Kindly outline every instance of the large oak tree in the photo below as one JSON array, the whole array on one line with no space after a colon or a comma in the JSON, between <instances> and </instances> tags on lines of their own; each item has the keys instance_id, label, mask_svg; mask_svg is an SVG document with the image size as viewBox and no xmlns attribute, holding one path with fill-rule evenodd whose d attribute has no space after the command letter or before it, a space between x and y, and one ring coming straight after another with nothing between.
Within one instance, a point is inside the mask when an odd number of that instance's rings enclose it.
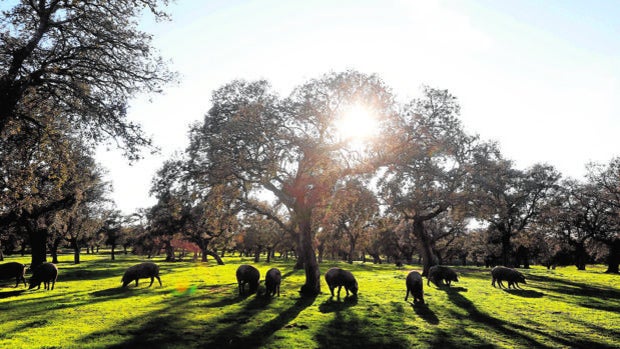
<instances>
[{"instance_id":1,"label":"large oak tree","mask_svg":"<svg viewBox=\"0 0 620 349\"><path fill-rule=\"evenodd\" d=\"M207 176L226 181L235 181L245 192L244 199L247 208L254 208L260 213L273 219L285 230L298 236L298 251L305 270L306 281L301 290L302 294L311 296L320 293L320 273L313 244L316 231L317 208L325 205L332 193L338 180L346 174L358 171L364 163L359 156L351 156L354 152L359 155L360 151L351 149L338 133L335 122L346 109L356 104L363 105L380 119L393 112L393 97L379 78L352 71L341 73L332 73L299 86L286 98L281 98L274 93L266 81L247 82L235 81L215 91L212 97L213 105L205 116L204 123L194 129L190 149L191 156ZM285 207L283 212L276 212L253 204L261 191L270 192L278 203L272 207ZM285 221L280 218L282 213L286 214Z\"/></svg>"},{"instance_id":2,"label":"large oak tree","mask_svg":"<svg viewBox=\"0 0 620 349\"><path fill-rule=\"evenodd\" d=\"M60 209L68 208L77 200L73 194L39 196L47 199L37 201L35 195L44 188L60 188L75 166L67 165L66 159L72 156L67 143L80 144L90 148L103 142L113 142L121 148L130 159L138 159L142 147L151 147L151 143L138 126L127 119L127 109L130 99L141 93L158 92L161 86L174 78L152 47L150 35L138 29L138 21L145 7L159 19L166 19L166 14L160 11L160 4L166 4L167 0L112 0L106 1L22 0L11 2L12 7L2 12L0 19L0 159L0 170L7 178L20 180L0 182L1 202L0 223L23 220L29 232L34 264L45 262L45 238L48 225L46 216Z\"/></svg>"}]
</instances>

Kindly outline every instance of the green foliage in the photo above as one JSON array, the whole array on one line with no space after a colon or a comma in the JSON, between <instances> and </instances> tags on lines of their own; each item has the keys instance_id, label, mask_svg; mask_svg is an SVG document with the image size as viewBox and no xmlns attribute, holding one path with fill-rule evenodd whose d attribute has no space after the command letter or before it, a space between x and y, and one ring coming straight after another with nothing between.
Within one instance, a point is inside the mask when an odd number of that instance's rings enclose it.
<instances>
[{"instance_id":1,"label":"green foliage","mask_svg":"<svg viewBox=\"0 0 620 349\"><path fill-rule=\"evenodd\" d=\"M523 271L528 281L522 290L503 290L491 287L489 269L470 267L455 267L460 281L449 288L425 287L425 305L420 306L405 302L405 278L409 269L387 265L329 262L320 265L323 274L332 265L352 270L358 281L360 290L358 299L331 299L326 291L315 298L300 298L298 291L305 278L303 270L292 271L293 262L253 263L261 273L261 280L269 268L278 267L283 273L281 297L270 298L253 296L242 298L238 296L234 272L240 263L251 263L250 259L228 258L226 265L186 262L166 263L155 257L160 266L163 287L148 287L147 280L141 280L138 287L120 288L120 280L125 268L144 260L136 256L118 256L116 261L109 261L108 256L83 255L82 264L72 265L72 255L60 255L58 283L53 291L26 291L24 287L13 288L13 281L2 281L0 289L0 348L122 348L129 347L200 348L251 347L287 348L297 347L312 348L409 348L497 348L531 347L540 348L573 347L610 348L620 346L620 280L617 275L605 274L602 266L588 266L588 271L578 271L571 267L548 270L537 267ZM27 258L8 258L25 263ZM258 292L265 292L262 282Z\"/></svg>"}]
</instances>

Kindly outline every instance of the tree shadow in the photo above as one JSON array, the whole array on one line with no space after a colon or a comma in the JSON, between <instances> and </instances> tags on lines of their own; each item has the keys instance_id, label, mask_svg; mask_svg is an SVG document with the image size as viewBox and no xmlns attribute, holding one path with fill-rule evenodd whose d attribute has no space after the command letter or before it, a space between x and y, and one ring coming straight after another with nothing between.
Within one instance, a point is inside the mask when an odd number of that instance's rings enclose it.
<instances>
[{"instance_id":1,"label":"tree shadow","mask_svg":"<svg viewBox=\"0 0 620 349\"><path fill-rule=\"evenodd\" d=\"M569 296L566 300L580 306L593 309L614 312L620 312L620 291L615 289L600 287L596 287L583 283L577 282L546 276L533 275L529 278L539 282L538 288L546 290L550 292L563 294Z\"/></svg>"},{"instance_id":2,"label":"tree shadow","mask_svg":"<svg viewBox=\"0 0 620 349\"><path fill-rule=\"evenodd\" d=\"M244 298L234 297L236 298L225 298L212 303L208 303L202 307L209 308L220 308L232 305L233 304L241 302Z\"/></svg>"},{"instance_id":3,"label":"tree shadow","mask_svg":"<svg viewBox=\"0 0 620 349\"><path fill-rule=\"evenodd\" d=\"M83 268L61 269L59 272L59 279L62 279L64 281L72 281L95 280L106 279L118 276L119 284L126 268L101 268L91 269L87 268Z\"/></svg>"},{"instance_id":4,"label":"tree shadow","mask_svg":"<svg viewBox=\"0 0 620 349\"><path fill-rule=\"evenodd\" d=\"M519 346L523 346L539 348L553 348L539 342L533 338L522 334L508 327L509 325L513 327L518 326L493 317L485 313L480 312L472 302L457 291L446 289L446 292L450 301L467 312L470 319L477 322L502 335L507 338L511 338L518 342Z\"/></svg>"},{"instance_id":5,"label":"tree shadow","mask_svg":"<svg viewBox=\"0 0 620 349\"><path fill-rule=\"evenodd\" d=\"M432 325L436 325L439 324L439 319L433 311L429 308L427 304L415 304L412 302L410 303L412 307L412 308L417 315L421 318L427 322Z\"/></svg>"},{"instance_id":6,"label":"tree shadow","mask_svg":"<svg viewBox=\"0 0 620 349\"><path fill-rule=\"evenodd\" d=\"M106 289L104 290L96 291L89 293L90 296L97 297L105 297L109 299L116 299L125 298L133 295L134 293L131 289L119 287L115 287L113 288Z\"/></svg>"},{"instance_id":7,"label":"tree shadow","mask_svg":"<svg viewBox=\"0 0 620 349\"><path fill-rule=\"evenodd\" d=\"M296 273L296 270L291 270L283 274L282 275L281 277L282 279L283 280L292 275Z\"/></svg>"},{"instance_id":8,"label":"tree shadow","mask_svg":"<svg viewBox=\"0 0 620 349\"><path fill-rule=\"evenodd\" d=\"M0 299L3 299L18 296L26 292L26 289L21 289L23 290L16 290L5 292L0 292Z\"/></svg>"},{"instance_id":9,"label":"tree shadow","mask_svg":"<svg viewBox=\"0 0 620 349\"><path fill-rule=\"evenodd\" d=\"M145 348L176 347L189 348L193 347L208 348L249 348L261 346L269 340L273 333L282 328L302 311L314 302L314 298L301 298L288 308L281 312L274 318L248 333L248 324L256 322L254 318L263 312L273 300L272 298L256 297L251 299L229 298L205 305L211 309L224 308L229 305L245 301L240 307L235 307L233 311L220 310L220 316L206 320L194 320L191 316L187 316L188 309L204 308L204 302L208 300L207 296L173 297L165 307L136 318L129 319L111 328L90 334L78 340L87 346L91 342L102 343L102 338L108 337L111 342L105 347L112 348ZM120 343L117 338L125 338ZM136 329L136 323L141 324Z\"/></svg>"},{"instance_id":10,"label":"tree shadow","mask_svg":"<svg viewBox=\"0 0 620 349\"><path fill-rule=\"evenodd\" d=\"M0 284L0 290L8 288L9 289L16 289L20 287L25 288L28 286L24 286L24 285L23 281L20 281L17 286L16 288L14 281L14 280L9 283L3 282L3 284ZM28 281L28 278L25 279ZM8 279L7 279L5 280L10 280Z\"/></svg>"},{"instance_id":11,"label":"tree shadow","mask_svg":"<svg viewBox=\"0 0 620 349\"><path fill-rule=\"evenodd\" d=\"M346 297L341 301L334 301L332 297L322 303L319 307L319 311L323 313L337 312L341 311L358 304L358 297Z\"/></svg>"},{"instance_id":12,"label":"tree shadow","mask_svg":"<svg viewBox=\"0 0 620 349\"><path fill-rule=\"evenodd\" d=\"M362 318L349 308L345 308L341 311L335 311L333 319L318 330L315 338L319 348L340 348L344 349L349 348L380 348L401 349L408 348L411 346L405 337L398 335L399 331L393 330L394 323L387 321L388 330L381 326L377 326L374 319ZM402 318L398 318L398 323L402 322ZM386 336L387 333L391 334Z\"/></svg>"},{"instance_id":13,"label":"tree shadow","mask_svg":"<svg viewBox=\"0 0 620 349\"><path fill-rule=\"evenodd\" d=\"M519 289L503 289L504 292L514 295L526 298L542 298L545 294L541 292L533 290Z\"/></svg>"},{"instance_id":14,"label":"tree shadow","mask_svg":"<svg viewBox=\"0 0 620 349\"><path fill-rule=\"evenodd\" d=\"M280 312L277 317L265 323L261 326L257 328L249 334L244 336L232 336L229 332L239 330L235 328L230 328L224 331L219 332L203 347L224 348L255 348L260 347L267 343L272 335L279 330L285 327L293 327L301 329L308 329L307 325L292 324L287 326L287 324L297 317L302 311L314 303L316 297L301 297L291 306L285 310Z\"/></svg>"},{"instance_id":15,"label":"tree shadow","mask_svg":"<svg viewBox=\"0 0 620 349\"><path fill-rule=\"evenodd\" d=\"M620 299L620 290L608 288L596 287L583 283L566 280L562 278L556 278L548 276L534 275L530 275L529 279L543 283L536 286L539 288L543 288L555 292L575 296L583 296L592 297L615 300Z\"/></svg>"}]
</instances>

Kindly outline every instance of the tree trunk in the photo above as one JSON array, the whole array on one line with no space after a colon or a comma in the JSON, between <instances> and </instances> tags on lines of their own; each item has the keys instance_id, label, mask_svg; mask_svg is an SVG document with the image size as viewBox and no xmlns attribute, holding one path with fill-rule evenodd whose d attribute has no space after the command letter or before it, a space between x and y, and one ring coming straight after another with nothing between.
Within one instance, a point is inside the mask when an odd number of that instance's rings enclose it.
<instances>
[{"instance_id":1,"label":"tree trunk","mask_svg":"<svg viewBox=\"0 0 620 349\"><path fill-rule=\"evenodd\" d=\"M77 243L77 239L72 239L71 244L74 250L74 264L80 264L80 247L78 241Z\"/></svg>"},{"instance_id":2,"label":"tree trunk","mask_svg":"<svg viewBox=\"0 0 620 349\"><path fill-rule=\"evenodd\" d=\"M313 246L313 234L311 224L311 215L309 211L305 214L301 215L299 224L300 232L300 242L299 240L300 251L299 260L303 260L303 263L305 271L306 280L300 291L301 295L305 297L314 297L320 293L320 272Z\"/></svg>"},{"instance_id":3,"label":"tree trunk","mask_svg":"<svg viewBox=\"0 0 620 349\"><path fill-rule=\"evenodd\" d=\"M209 255L213 257L216 261L218 265L224 265L224 263L222 259L218 254L216 251L207 250L207 255Z\"/></svg>"},{"instance_id":4,"label":"tree trunk","mask_svg":"<svg viewBox=\"0 0 620 349\"><path fill-rule=\"evenodd\" d=\"M257 247L254 252L254 262L257 263L260 261L261 247Z\"/></svg>"},{"instance_id":5,"label":"tree trunk","mask_svg":"<svg viewBox=\"0 0 620 349\"><path fill-rule=\"evenodd\" d=\"M422 258L423 267L423 271L422 275L427 277L429 268L435 264L435 258L432 249L431 240L429 236L428 236L424 227L424 222L420 220L414 220L413 225L413 232L418 239L420 243L420 251Z\"/></svg>"},{"instance_id":6,"label":"tree trunk","mask_svg":"<svg viewBox=\"0 0 620 349\"><path fill-rule=\"evenodd\" d=\"M510 232L505 231L501 231L502 254L502 262L504 266L508 267L512 267L513 265L512 261L511 260L511 242L510 240L511 236Z\"/></svg>"},{"instance_id":7,"label":"tree trunk","mask_svg":"<svg viewBox=\"0 0 620 349\"><path fill-rule=\"evenodd\" d=\"M209 245L211 241L211 239L207 239L201 238L198 240L194 240L195 244L196 242L199 247L201 252L201 262L207 262L208 260L207 256L209 255L208 248Z\"/></svg>"},{"instance_id":8,"label":"tree trunk","mask_svg":"<svg viewBox=\"0 0 620 349\"><path fill-rule=\"evenodd\" d=\"M61 239L62 238L58 237L53 240L50 252L50 253L52 257L52 263L57 264L58 262L58 255L57 250L58 252L58 246L60 245Z\"/></svg>"},{"instance_id":9,"label":"tree trunk","mask_svg":"<svg viewBox=\"0 0 620 349\"><path fill-rule=\"evenodd\" d=\"M117 245L113 244L111 246L111 260L113 260L114 262L115 258L115 246Z\"/></svg>"},{"instance_id":10,"label":"tree trunk","mask_svg":"<svg viewBox=\"0 0 620 349\"><path fill-rule=\"evenodd\" d=\"M350 264L354 263L353 262L354 253L356 245L356 240L358 239L351 238L350 241L350 249L349 247L347 262Z\"/></svg>"},{"instance_id":11,"label":"tree trunk","mask_svg":"<svg viewBox=\"0 0 620 349\"><path fill-rule=\"evenodd\" d=\"M271 260L273 252L273 248L267 248L267 254L266 258L267 258L266 262L269 263L271 262Z\"/></svg>"},{"instance_id":12,"label":"tree trunk","mask_svg":"<svg viewBox=\"0 0 620 349\"><path fill-rule=\"evenodd\" d=\"M382 264L382 261L380 255L377 253L369 253L370 255L373 259L373 264Z\"/></svg>"},{"instance_id":13,"label":"tree trunk","mask_svg":"<svg viewBox=\"0 0 620 349\"><path fill-rule=\"evenodd\" d=\"M297 259L295 264L293 268L295 270L303 269L304 267L304 258L305 256L303 252L302 247L299 247L295 249L295 254ZM302 237L300 236L299 237L301 242Z\"/></svg>"},{"instance_id":14,"label":"tree trunk","mask_svg":"<svg viewBox=\"0 0 620 349\"><path fill-rule=\"evenodd\" d=\"M165 241L165 245L166 259L164 259L168 262L172 262L175 261L174 248L171 244L171 242L169 241Z\"/></svg>"},{"instance_id":15,"label":"tree trunk","mask_svg":"<svg viewBox=\"0 0 620 349\"><path fill-rule=\"evenodd\" d=\"M518 268L522 266L527 269L530 268L529 263L529 250L526 246L521 245L517 248L515 258L516 261L515 266L516 267Z\"/></svg>"},{"instance_id":16,"label":"tree trunk","mask_svg":"<svg viewBox=\"0 0 620 349\"><path fill-rule=\"evenodd\" d=\"M29 230L29 234L31 250L31 268L32 270L42 263L46 262L46 251L47 233L47 229L42 229L34 228Z\"/></svg>"},{"instance_id":17,"label":"tree trunk","mask_svg":"<svg viewBox=\"0 0 620 349\"><path fill-rule=\"evenodd\" d=\"M609 246L608 267L605 273L614 273L619 274L620 256L620 238L615 238Z\"/></svg>"},{"instance_id":18,"label":"tree trunk","mask_svg":"<svg viewBox=\"0 0 620 349\"><path fill-rule=\"evenodd\" d=\"M0 261L4 261L4 255L2 249L1 240L0 242Z\"/></svg>"},{"instance_id":19,"label":"tree trunk","mask_svg":"<svg viewBox=\"0 0 620 349\"><path fill-rule=\"evenodd\" d=\"M587 253L585 249L584 242L580 242L575 244L575 264L578 270L586 270L586 266L588 257Z\"/></svg>"}]
</instances>

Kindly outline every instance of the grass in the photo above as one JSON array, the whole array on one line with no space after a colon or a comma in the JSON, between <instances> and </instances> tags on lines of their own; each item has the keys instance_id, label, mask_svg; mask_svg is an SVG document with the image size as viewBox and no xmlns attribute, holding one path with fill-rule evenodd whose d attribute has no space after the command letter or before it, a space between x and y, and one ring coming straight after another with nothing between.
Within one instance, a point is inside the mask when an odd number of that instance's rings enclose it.
<instances>
[{"instance_id":1,"label":"grass","mask_svg":"<svg viewBox=\"0 0 620 349\"><path fill-rule=\"evenodd\" d=\"M360 290L358 299L331 299L326 285L322 279L323 293L314 299L299 298L298 291L304 280L304 271L292 271L293 262L251 263L251 259L227 258L225 266L188 262L166 263L155 257L161 268L162 288L156 282L149 289L147 280L141 280L139 287L120 288L120 278L126 268L143 260L139 257L122 255L114 262L106 255L82 255L82 265L73 265L71 255L60 255L59 278L53 291L27 290L22 286L13 289L14 281L7 280L0 283L0 348L228 348L411 348L615 348L620 347L620 276L605 274L603 266L588 266L588 271L578 271L573 267L548 270L537 267L523 271L529 283L520 290L503 290L491 287L489 269L473 267L455 267L461 280L450 288L424 287L426 306L404 301L407 269L391 265L353 264L327 262L321 265L322 272L335 265L352 270L359 283ZM255 264L263 276L270 267L278 267L284 276L280 298L238 297L234 270L242 263ZM27 258L9 257L5 261L28 262Z\"/></svg>"}]
</instances>

